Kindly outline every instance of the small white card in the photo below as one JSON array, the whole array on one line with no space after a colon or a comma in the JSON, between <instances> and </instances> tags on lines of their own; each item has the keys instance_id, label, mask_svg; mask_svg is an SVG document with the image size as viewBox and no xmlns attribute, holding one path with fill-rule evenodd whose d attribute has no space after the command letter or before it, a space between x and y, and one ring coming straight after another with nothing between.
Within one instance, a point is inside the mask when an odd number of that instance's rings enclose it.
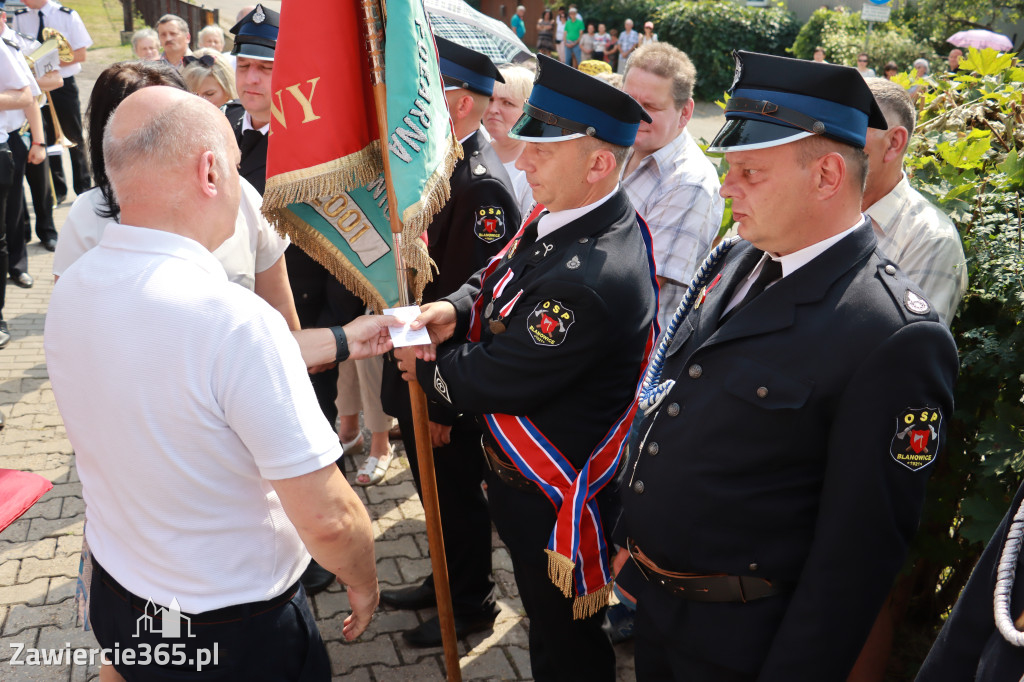
<instances>
[{"instance_id":1,"label":"small white card","mask_svg":"<svg viewBox=\"0 0 1024 682\"><path fill-rule=\"evenodd\" d=\"M426 328L415 330L410 330L410 325L418 316L420 312L420 307L414 305L383 310L384 315L391 315L397 318L403 325L402 327L389 327L388 330L393 343L394 347L402 347L420 345L428 345L432 342Z\"/></svg>"}]
</instances>

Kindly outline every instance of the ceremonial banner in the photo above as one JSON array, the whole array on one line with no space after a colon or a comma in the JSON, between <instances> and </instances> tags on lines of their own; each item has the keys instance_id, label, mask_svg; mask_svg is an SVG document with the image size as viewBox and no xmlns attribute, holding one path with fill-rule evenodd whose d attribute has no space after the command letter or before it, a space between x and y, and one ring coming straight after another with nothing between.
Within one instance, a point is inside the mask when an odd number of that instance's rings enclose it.
<instances>
[{"instance_id":1,"label":"ceremonial banner","mask_svg":"<svg viewBox=\"0 0 1024 682\"><path fill-rule=\"evenodd\" d=\"M370 29L383 38L379 21L368 26L365 15L381 16L374 0L323 1L283 4L272 85L273 105L263 212L275 225L376 311L399 304L399 288L387 197L387 185L382 172L381 145L373 94L374 79L367 39ZM407 269L413 297L418 300L431 274L431 263L420 235L449 196L448 180L456 158L433 42L425 22L421 3L416 0L414 6L393 8L391 25L404 49L390 50L384 73L389 85L388 100L392 102L392 90L402 98L396 128L388 138L392 154L393 181L403 220L402 260ZM378 52L372 63L380 65Z\"/></svg>"},{"instance_id":2,"label":"ceremonial banner","mask_svg":"<svg viewBox=\"0 0 1024 682\"><path fill-rule=\"evenodd\" d=\"M432 217L450 197L449 178L456 162L462 156L461 147L454 138L438 66L438 58L422 0L388 0L385 51L385 68L387 91L388 148L393 181L398 201L398 213L405 230L418 234L426 229Z\"/></svg>"}]
</instances>

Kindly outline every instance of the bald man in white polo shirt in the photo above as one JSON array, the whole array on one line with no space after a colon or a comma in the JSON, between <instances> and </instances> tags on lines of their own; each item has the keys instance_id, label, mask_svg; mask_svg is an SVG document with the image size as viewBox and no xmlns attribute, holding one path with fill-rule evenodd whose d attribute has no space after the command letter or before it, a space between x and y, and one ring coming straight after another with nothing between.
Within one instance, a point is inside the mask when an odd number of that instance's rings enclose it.
<instances>
[{"instance_id":1,"label":"bald man in white polo shirt","mask_svg":"<svg viewBox=\"0 0 1024 682\"><path fill-rule=\"evenodd\" d=\"M55 287L46 323L45 346L54 393L75 452L87 508L86 534L94 559L90 620L100 645L125 650L165 644L186 654L145 668L140 679L330 679L330 663L298 578L310 559L303 545L346 586L353 613L345 620L344 636L355 639L367 625L378 600L370 518L335 464L341 453L337 437L320 413L297 345L280 314L252 292L231 283L211 251L232 235L239 202L238 152L230 126L216 107L172 87L149 87L132 94L118 108L106 130L103 146L107 171L121 205L120 224L108 224L100 243L66 270ZM365 357L389 349L385 326L392 318L361 318L336 331L338 356ZM144 616L177 611L184 615L179 638L145 626ZM135 671L123 656L113 666L121 675Z\"/></svg>"}]
</instances>

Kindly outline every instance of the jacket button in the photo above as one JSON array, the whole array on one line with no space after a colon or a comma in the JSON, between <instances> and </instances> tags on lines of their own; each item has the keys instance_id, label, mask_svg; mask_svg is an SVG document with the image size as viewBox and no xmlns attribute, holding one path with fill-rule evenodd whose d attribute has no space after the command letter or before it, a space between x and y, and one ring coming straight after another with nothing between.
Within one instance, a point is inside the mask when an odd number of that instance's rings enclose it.
<instances>
[{"instance_id":1,"label":"jacket button","mask_svg":"<svg viewBox=\"0 0 1024 682\"><path fill-rule=\"evenodd\" d=\"M702 367L698 364L694 364L689 367L688 372L689 376L693 379L697 379L701 377L702 373Z\"/></svg>"},{"instance_id":2,"label":"jacket button","mask_svg":"<svg viewBox=\"0 0 1024 682\"><path fill-rule=\"evenodd\" d=\"M479 151L477 150L476 150L472 152L472 156L474 156L474 157L479 155Z\"/></svg>"},{"instance_id":3,"label":"jacket button","mask_svg":"<svg viewBox=\"0 0 1024 682\"><path fill-rule=\"evenodd\" d=\"M633 491L637 494L642 494L644 491L644 484L642 480L638 480L632 485Z\"/></svg>"},{"instance_id":4,"label":"jacket button","mask_svg":"<svg viewBox=\"0 0 1024 682\"><path fill-rule=\"evenodd\" d=\"M672 417L678 416L680 411L680 407L678 403L671 403L666 410L667 414Z\"/></svg>"},{"instance_id":5,"label":"jacket button","mask_svg":"<svg viewBox=\"0 0 1024 682\"><path fill-rule=\"evenodd\" d=\"M895 275L896 271L896 268L892 265L890 264L885 266L884 270L885 270L886 274L891 275Z\"/></svg>"},{"instance_id":6,"label":"jacket button","mask_svg":"<svg viewBox=\"0 0 1024 682\"><path fill-rule=\"evenodd\" d=\"M757 563L756 562L754 563L750 563L748 567L750 571L757 571L759 567Z\"/></svg>"},{"instance_id":7,"label":"jacket button","mask_svg":"<svg viewBox=\"0 0 1024 682\"><path fill-rule=\"evenodd\" d=\"M653 455L657 455L660 450L659 444L656 442L652 442L647 445L646 451L647 449L648 454Z\"/></svg>"},{"instance_id":8,"label":"jacket button","mask_svg":"<svg viewBox=\"0 0 1024 682\"><path fill-rule=\"evenodd\" d=\"M763 399L768 396L768 389L763 386L757 389L756 392L757 397Z\"/></svg>"},{"instance_id":9,"label":"jacket button","mask_svg":"<svg viewBox=\"0 0 1024 682\"><path fill-rule=\"evenodd\" d=\"M587 237L583 237L578 239L578 243L583 244L584 244L588 243L589 239Z\"/></svg>"}]
</instances>

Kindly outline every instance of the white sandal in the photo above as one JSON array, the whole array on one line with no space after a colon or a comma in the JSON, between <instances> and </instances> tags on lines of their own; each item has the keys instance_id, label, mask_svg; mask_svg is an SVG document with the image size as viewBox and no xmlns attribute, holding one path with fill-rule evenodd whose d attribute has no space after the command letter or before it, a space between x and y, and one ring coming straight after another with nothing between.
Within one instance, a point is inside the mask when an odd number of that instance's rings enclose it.
<instances>
[{"instance_id":1,"label":"white sandal","mask_svg":"<svg viewBox=\"0 0 1024 682\"><path fill-rule=\"evenodd\" d=\"M356 473L355 485L364 486L364 487L378 484L384 477L388 470L394 456L394 448L389 444L387 453L380 457L374 456L368 456L363 465ZM366 477L366 480L360 480L361 477Z\"/></svg>"},{"instance_id":2,"label":"white sandal","mask_svg":"<svg viewBox=\"0 0 1024 682\"><path fill-rule=\"evenodd\" d=\"M343 453L345 455L350 455L361 454L365 448L364 436L361 430L353 440L346 442L342 441Z\"/></svg>"}]
</instances>

